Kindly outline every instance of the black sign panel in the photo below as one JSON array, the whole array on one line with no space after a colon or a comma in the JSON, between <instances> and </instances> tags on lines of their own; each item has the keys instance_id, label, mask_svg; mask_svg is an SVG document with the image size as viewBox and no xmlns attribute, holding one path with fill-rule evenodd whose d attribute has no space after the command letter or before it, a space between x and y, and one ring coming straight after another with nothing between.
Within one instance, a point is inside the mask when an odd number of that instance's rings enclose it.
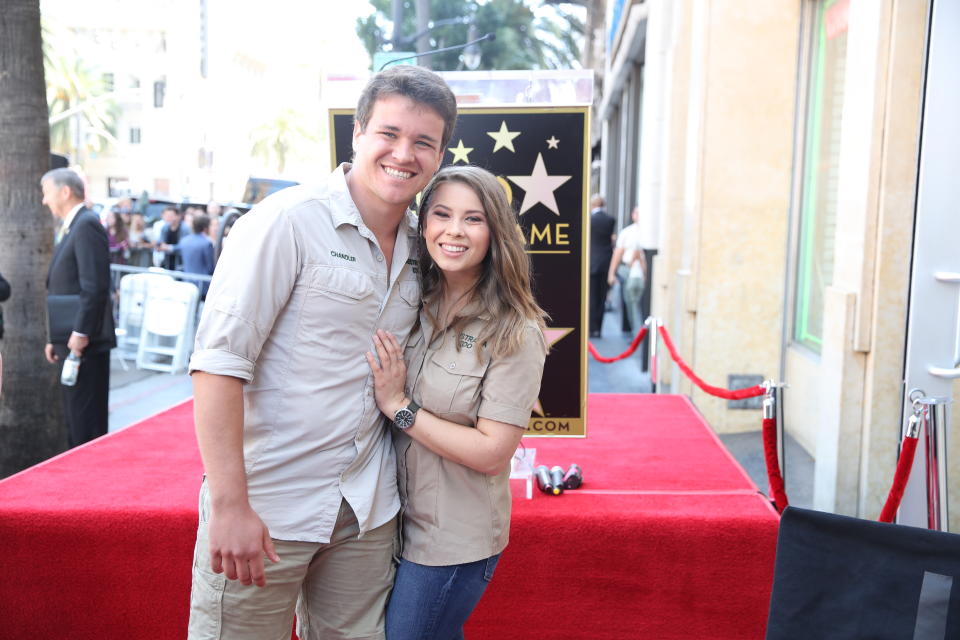
<instances>
[{"instance_id":1,"label":"black sign panel","mask_svg":"<svg viewBox=\"0 0 960 640\"><path fill-rule=\"evenodd\" d=\"M551 349L546 361L540 395L528 427L528 436L584 436L586 420L587 234L588 108L509 108L461 108L458 123L443 159L443 164L473 164L490 170L499 180L518 214L518 227L533 264L535 293L539 303L551 316L544 334ZM353 110L330 110L330 124L333 165L349 161L352 153Z\"/></svg>"}]
</instances>

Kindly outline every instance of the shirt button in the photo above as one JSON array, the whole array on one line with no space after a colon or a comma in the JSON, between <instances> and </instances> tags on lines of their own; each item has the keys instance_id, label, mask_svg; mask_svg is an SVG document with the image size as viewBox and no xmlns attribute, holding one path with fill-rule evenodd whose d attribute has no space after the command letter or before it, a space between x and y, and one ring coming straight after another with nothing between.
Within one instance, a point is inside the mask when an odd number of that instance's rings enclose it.
<instances>
[{"instance_id":1,"label":"shirt button","mask_svg":"<svg viewBox=\"0 0 960 640\"><path fill-rule=\"evenodd\" d=\"M457 363L453 362L449 364L449 368L451 369L455 369L456 368L456 364Z\"/></svg>"},{"instance_id":2,"label":"shirt button","mask_svg":"<svg viewBox=\"0 0 960 640\"><path fill-rule=\"evenodd\" d=\"M376 258L378 262L383 262L384 258L383 254L377 253Z\"/></svg>"}]
</instances>

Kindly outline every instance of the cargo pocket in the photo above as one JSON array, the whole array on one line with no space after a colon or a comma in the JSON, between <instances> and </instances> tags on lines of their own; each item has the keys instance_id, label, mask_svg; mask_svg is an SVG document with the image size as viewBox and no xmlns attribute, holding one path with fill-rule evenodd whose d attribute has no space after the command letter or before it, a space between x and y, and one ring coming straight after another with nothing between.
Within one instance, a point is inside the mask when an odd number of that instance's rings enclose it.
<instances>
[{"instance_id":1,"label":"cargo pocket","mask_svg":"<svg viewBox=\"0 0 960 640\"><path fill-rule=\"evenodd\" d=\"M222 622L222 603L226 577L222 574L216 574L211 570L206 522L202 522L198 533L193 562L189 626L188 637L192 640L216 640L220 638Z\"/></svg>"},{"instance_id":2,"label":"cargo pocket","mask_svg":"<svg viewBox=\"0 0 960 640\"><path fill-rule=\"evenodd\" d=\"M419 307L421 297L419 283L415 281L408 281L410 282L401 281L398 285L398 293L400 298L408 305L412 307Z\"/></svg>"}]
</instances>

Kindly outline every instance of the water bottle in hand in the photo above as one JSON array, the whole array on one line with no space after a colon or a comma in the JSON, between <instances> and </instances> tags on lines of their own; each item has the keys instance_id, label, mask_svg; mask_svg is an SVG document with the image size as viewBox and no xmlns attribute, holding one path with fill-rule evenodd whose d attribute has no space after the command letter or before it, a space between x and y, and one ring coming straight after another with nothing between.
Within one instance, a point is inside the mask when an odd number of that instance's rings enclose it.
<instances>
[{"instance_id":1,"label":"water bottle in hand","mask_svg":"<svg viewBox=\"0 0 960 640\"><path fill-rule=\"evenodd\" d=\"M66 386L75 386L77 381L81 361L80 356L71 351L65 360L63 365L61 377L61 383Z\"/></svg>"}]
</instances>

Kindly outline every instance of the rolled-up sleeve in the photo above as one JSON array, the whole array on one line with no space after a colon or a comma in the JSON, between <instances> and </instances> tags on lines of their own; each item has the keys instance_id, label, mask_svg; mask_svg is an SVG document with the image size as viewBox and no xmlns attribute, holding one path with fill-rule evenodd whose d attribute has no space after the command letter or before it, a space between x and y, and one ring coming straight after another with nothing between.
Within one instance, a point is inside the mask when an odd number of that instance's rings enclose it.
<instances>
[{"instance_id":1,"label":"rolled-up sleeve","mask_svg":"<svg viewBox=\"0 0 960 640\"><path fill-rule=\"evenodd\" d=\"M545 340L541 331L536 326L530 326L525 329L522 344L513 354L504 358L496 358L491 361L484 378L478 417L489 419L525 428L528 424L532 408L539 394L546 352Z\"/></svg>"},{"instance_id":2,"label":"rolled-up sleeve","mask_svg":"<svg viewBox=\"0 0 960 640\"><path fill-rule=\"evenodd\" d=\"M289 299L301 269L301 254L294 227L287 212L280 205L263 202L263 207L254 209L236 222L232 229L212 279L201 320L198 327L194 354L190 361L189 370L236 377L251 383L256 361L277 317Z\"/></svg>"}]
</instances>

